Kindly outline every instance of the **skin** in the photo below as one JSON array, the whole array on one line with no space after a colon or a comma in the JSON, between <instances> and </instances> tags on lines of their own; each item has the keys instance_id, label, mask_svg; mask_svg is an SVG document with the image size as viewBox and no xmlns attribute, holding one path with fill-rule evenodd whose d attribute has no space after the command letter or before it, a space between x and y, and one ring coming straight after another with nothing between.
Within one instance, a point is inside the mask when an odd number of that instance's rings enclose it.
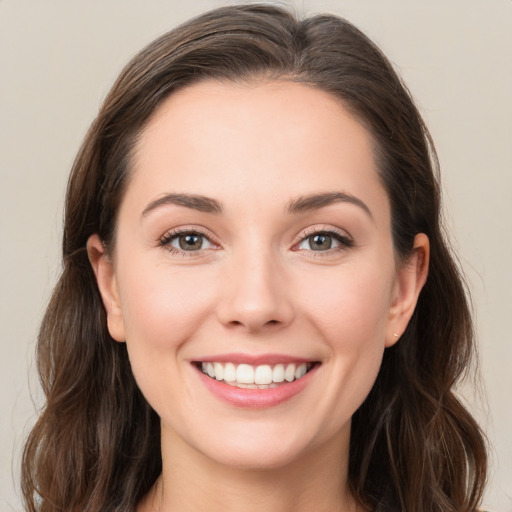
<instances>
[{"instance_id":1,"label":"skin","mask_svg":"<svg viewBox=\"0 0 512 512\"><path fill-rule=\"evenodd\" d=\"M138 510L186 511L190 510L301 511L356 510L346 484L351 417L370 391L378 372L384 350L396 342L408 323L427 274L429 249L426 235L417 235L411 257L403 265L396 265L391 237L389 200L376 171L370 135L334 96L305 85L281 81L237 85L208 81L187 87L168 98L147 125L134 153L132 177L120 207L114 253L107 255L98 236L91 236L87 247L107 312L109 330L115 341L126 342L134 375L145 397L161 417L163 474ZM205 388L192 362L205 357L235 352L250 354L285 354L322 363L301 393L276 406L263 408L235 407L220 400ZM167 193L206 196L221 204L223 213L211 213L169 203L145 209ZM287 213L290 203L309 194L343 192L366 205L341 200L319 208ZM206 236L199 251L179 250L179 237L162 246L161 238L175 229L192 229ZM352 246L334 241L331 249L313 250L311 234L332 231L352 241Z\"/></svg>"}]
</instances>

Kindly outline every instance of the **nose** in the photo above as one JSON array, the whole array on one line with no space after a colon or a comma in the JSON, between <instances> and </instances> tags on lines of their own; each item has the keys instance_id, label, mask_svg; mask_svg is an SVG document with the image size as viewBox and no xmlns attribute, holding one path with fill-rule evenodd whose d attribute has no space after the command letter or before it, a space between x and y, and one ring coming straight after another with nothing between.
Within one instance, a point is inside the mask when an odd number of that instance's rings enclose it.
<instances>
[{"instance_id":1,"label":"nose","mask_svg":"<svg viewBox=\"0 0 512 512\"><path fill-rule=\"evenodd\" d=\"M270 249L266 255L258 254L249 255L245 252L232 260L226 267L225 283L222 288L222 296L217 306L217 313L219 321L224 325L231 328L236 327L245 330L249 333L278 329L291 324L294 314L291 298L292 292L286 271L280 264L278 257L272 255Z\"/></svg>"}]
</instances>

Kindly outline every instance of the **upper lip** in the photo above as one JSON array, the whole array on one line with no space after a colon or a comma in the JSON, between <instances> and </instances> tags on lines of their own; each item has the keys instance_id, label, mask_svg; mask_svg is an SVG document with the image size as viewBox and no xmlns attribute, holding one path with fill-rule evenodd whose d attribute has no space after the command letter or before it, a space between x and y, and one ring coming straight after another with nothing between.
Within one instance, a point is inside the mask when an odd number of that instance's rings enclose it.
<instances>
[{"instance_id":1,"label":"upper lip","mask_svg":"<svg viewBox=\"0 0 512 512\"><path fill-rule=\"evenodd\" d=\"M238 353L230 353L226 354L220 354L194 358L192 362L213 362L243 364L247 364L255 366L266 364L273 365L281 363L288 364L294 363L299 364L316 362L317 360L309 358L305 358L283 354L259 354L261 355Z\"/></svg>"}]
</instances>

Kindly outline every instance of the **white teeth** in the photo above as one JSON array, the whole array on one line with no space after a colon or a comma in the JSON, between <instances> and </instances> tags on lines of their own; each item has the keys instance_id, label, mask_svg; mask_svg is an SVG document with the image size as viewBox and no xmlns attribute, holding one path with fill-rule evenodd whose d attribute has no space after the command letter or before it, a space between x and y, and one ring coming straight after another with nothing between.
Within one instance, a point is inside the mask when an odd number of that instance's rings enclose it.
<instances>
[{"instance_id":1,"label":"white teeth","mask_svg":"<svg viewBox=\"0 0 512 512\"><path fill-rule=\"evenodd\" d=\"M297 367L295 371L295 379L299 379L305 375L307 370L305 364L304 364L297 366Z\"/></svg>"},{"instance_id":2,"label":"white teeth","mask_svg":"<svg viewBox=\"0 0 512 512\"><path fill-rule=\"evenodd\" d=\"M279 364L274 367L272 374L272 381L278 383L280 383L284 381L285 375L284 365L283 364Z\"/></svg>"},{"instance_id":3,"label":"white teeth","mask_svg":"<svg viewBox=\"0 0 512 512\"><path fill-rule=\"evenodd\" d=\"M225 381L229 382L233 382L236 381L236 368L234 364L232 363L227 363L224 367L224 372L223 376Z\"/></svg>"},{"instance_id":4,"label":"white teeth","mask_svg":"<svg viewBox=\"0 0 512 512\"><path fill-rule=\"evenodd\" d=\"M209 363L201 363L202 372L215 379L240 388L257 389L265 389L275 387L279 384L285 381L292 382L303 377L307 372L311 365L305 363L296 365L292 363L288 364L264 365L253 366L246 364L241 364L237 365L233 363L207 362Z\"/></svg>"},{"instance_id":5,"label":"white teeth","mask_svg":"<svg viewBox=\"0 0 512 512\"><path fill-rule=\"evenodd\" d=\"M284 373L284 377L288 382L292 382L295 378L295 365L293 364L289 364L286 368L285 372Z\"/></svg>"},{"instance_id":6,"label":"white teeth","mask_svg":"<svg viewBox=\"0 0 512 512\"><path fill-rule=\"evenodd\" d=\"M247 364L239 364L236 373L236 379L238 383L245 384L254 384L254 371L253 367Z\"/></svg>"},{"instance_id":7,"label":"white teeth","mask_svg":"<svg viewBox=\"0 0 512 512\"><path fill-rule=\"evenodd\" d=\"M268 365L261 365L256 367L254 374L254 380L255 384L270 384L273 379L273 373L272 368Z\"/></svg>"},{"instance_id":8,"label":"white teeth","mask_svg":"<svg viewBox=\"0 0 512 512\"><path fill-rule=\"evenodd\" d=\"M222 364L217 362L214 363L215 378L218 380L224 380L224 368Z\"/></svg>"}]
</instances>

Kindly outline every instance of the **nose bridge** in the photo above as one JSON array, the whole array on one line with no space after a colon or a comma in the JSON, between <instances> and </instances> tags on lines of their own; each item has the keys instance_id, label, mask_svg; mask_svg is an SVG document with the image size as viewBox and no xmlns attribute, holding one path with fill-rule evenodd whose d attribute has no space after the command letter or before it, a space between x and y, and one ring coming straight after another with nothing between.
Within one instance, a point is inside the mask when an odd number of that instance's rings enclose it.
<instances>
[{"instance_id":1,"label":"nose bridge","mask_svg":"<svg viewBox=\"0 0 512 512\"><path fill-rule=\"evenodd\" d=\"M226 277L225 291L219 305L219 315L222 322L227 325L236 325L243 326L250 331L256 331L264 327L284 325L290 322L293 315L292 305L289 299L289 290L286 284L286 277L277 251L268 244L251 244L233 251Z\"/></svg>"}]
</instances>

